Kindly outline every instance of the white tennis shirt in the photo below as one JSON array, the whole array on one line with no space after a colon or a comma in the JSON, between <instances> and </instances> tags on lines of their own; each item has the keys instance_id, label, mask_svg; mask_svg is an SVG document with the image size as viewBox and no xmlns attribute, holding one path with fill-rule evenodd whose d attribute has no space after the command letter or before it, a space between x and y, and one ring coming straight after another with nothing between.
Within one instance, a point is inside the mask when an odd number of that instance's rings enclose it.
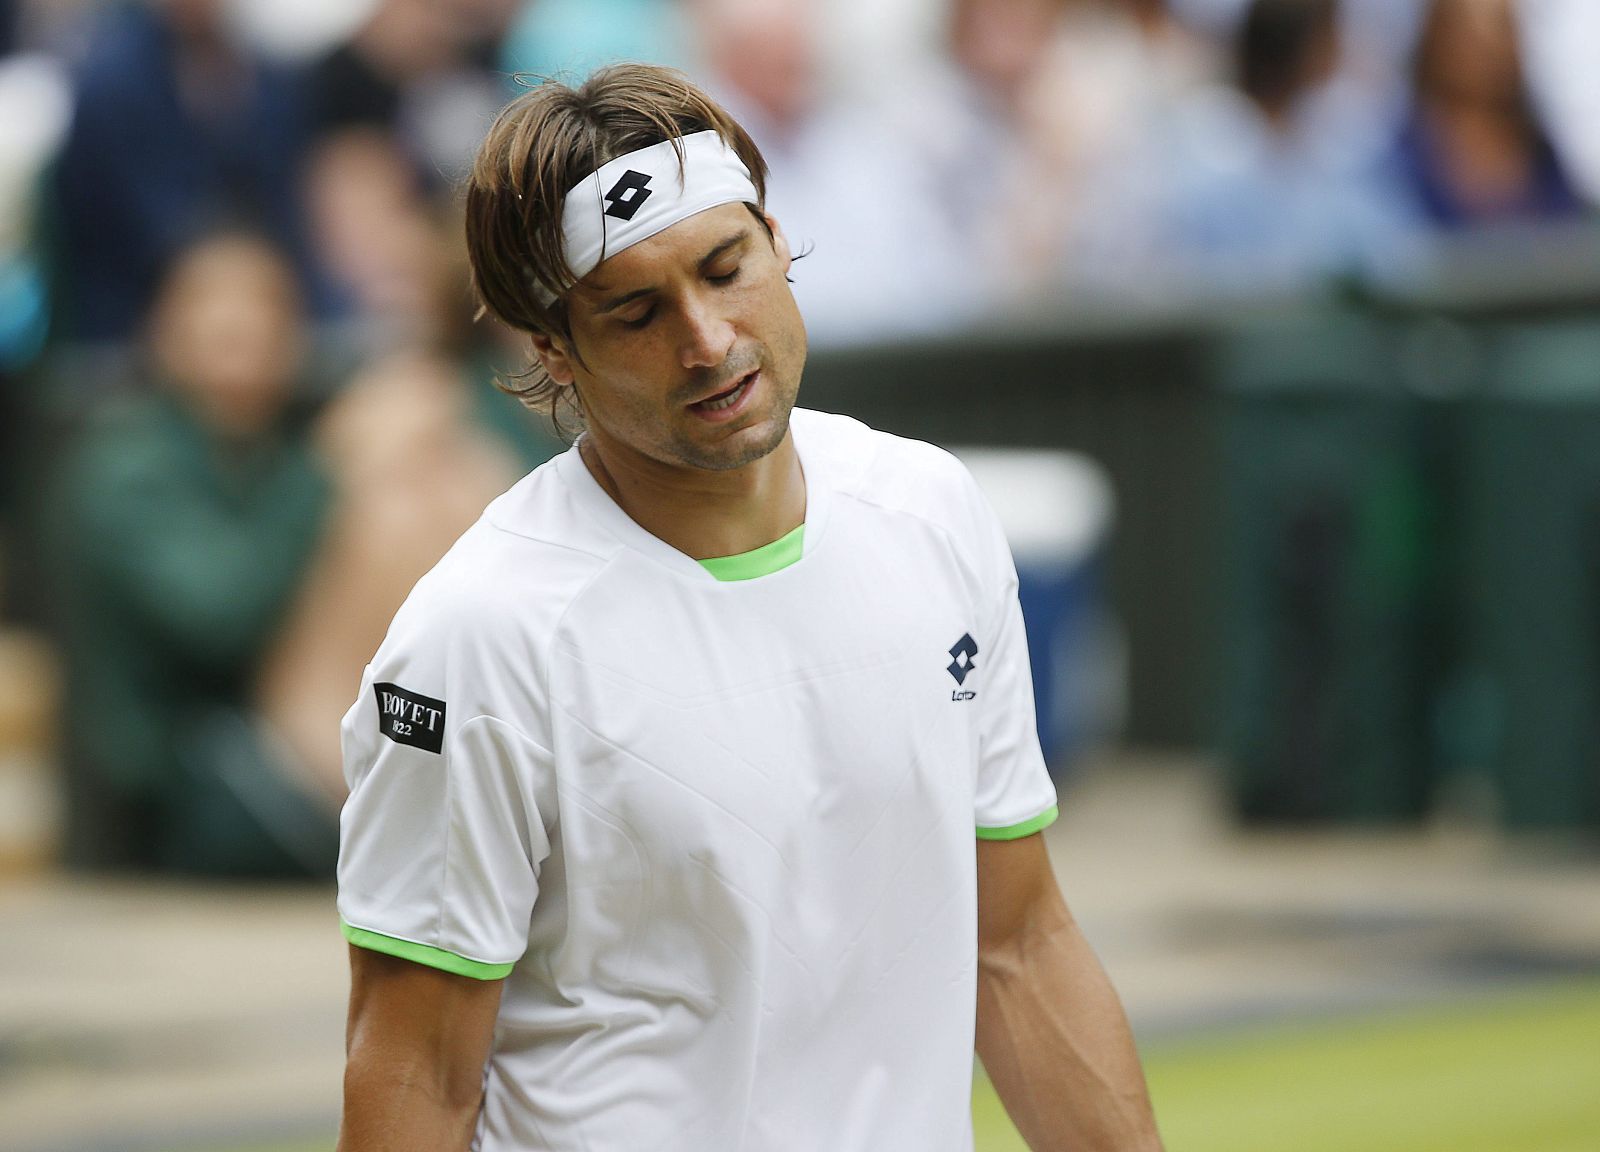
<instances>
[{"instance_id":1,"label":"white tennis shirt","mask_svg":"<svg viewBox=\"0 0 1600 1152\"><path fill-rule=\"evenodd\" d=\"M370 666L343 729L350 798L343 812L338 910L353 943L468 975L505 980L476 1146L486 1152L969 1152L976 957L975 839L1026 836L1055 818L1055 794L1039 751L1014 568L996 520L963 467L940 449L876 432L848 418L796 410L791 423L808 490L802 556L779 570L730 582L642 530L610 500L572 449L502 495L411 594Z\"/></svg>"}]
</instances>

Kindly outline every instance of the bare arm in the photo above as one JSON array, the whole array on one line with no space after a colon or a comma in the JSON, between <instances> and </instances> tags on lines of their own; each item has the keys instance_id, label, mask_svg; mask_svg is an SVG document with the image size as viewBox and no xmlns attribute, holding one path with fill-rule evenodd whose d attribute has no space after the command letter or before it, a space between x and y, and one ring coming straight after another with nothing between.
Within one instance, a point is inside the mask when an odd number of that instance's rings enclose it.
<instances>
[{"instance_id":1,"label":"bare arm","mask_svg":"<svg viewBox=\"0 0 1600 1152\"><path fill-rule=\"evenodd\" d=\"M482 981L351 946L352 987L348 1025L343 1117L337 1152L465 1152L472 1137L482 1102L484 1067L492 1042L503 981Z\"/></svg>"},{"instance_id":2,"label":"bare arm","mask_svg":"<svg viewBox=\"0 0 1600 1152\"><path fill-rule=\"evenodd\" d=\"M978 841L979 943L977 1051L1011 1118L1034 1152L1160 1152L1161 1146L1141 1066L1120 1000L1061 897L1040 835L1013 841Z\"/></svg>"}]
</instances>

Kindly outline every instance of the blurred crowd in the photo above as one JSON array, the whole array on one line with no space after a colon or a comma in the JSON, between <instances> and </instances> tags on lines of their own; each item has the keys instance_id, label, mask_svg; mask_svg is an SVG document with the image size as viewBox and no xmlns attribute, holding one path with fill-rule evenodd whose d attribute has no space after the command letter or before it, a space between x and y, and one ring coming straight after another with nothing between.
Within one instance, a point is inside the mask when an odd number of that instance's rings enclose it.
<instances>
[{"instance_id":1,"label":"blurred crowd","mask_svg":"<svg viewBox=\"0 0 1600 1152\"><path fill-rule=\"evenodd\" d=\"M806 255L794 277L814 346L886 341L957 330L1015 311L1161 299L1256 297L1405 272L1451 236L1585 223L1600 193L1598 5L1580 0L209 0L0 0L0 611L50 626L64 660L65 857L75 866L253 874L327 871L340 792L336 725L398 600L490 497L562 446L552 428L492 387L526 364L526 344L476 313L465 271L456 187L490 118L521 85L626 58L676 64L716 93L752 131L772 167L770 208Z\"/></svg>"}]
</instances>

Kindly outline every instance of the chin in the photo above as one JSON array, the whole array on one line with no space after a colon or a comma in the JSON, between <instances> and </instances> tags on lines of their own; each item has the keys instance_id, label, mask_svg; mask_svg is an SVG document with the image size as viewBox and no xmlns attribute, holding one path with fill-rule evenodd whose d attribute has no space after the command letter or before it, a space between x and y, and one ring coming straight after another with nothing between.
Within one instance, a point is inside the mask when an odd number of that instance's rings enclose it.
<instances>
[{"instance_id":1,"label":"chin","mask_svg":"<svg viewBox=\"0 0 1600 1152\"><path fill-rule=\"evenodd\" d=\"M785 406L779 411L741 427L715 444L680 444L677 455L682 464L708 471L729 471L744 467L766 457L779 447L788 433L790 406Z\"/></svg>"}]
</instances>

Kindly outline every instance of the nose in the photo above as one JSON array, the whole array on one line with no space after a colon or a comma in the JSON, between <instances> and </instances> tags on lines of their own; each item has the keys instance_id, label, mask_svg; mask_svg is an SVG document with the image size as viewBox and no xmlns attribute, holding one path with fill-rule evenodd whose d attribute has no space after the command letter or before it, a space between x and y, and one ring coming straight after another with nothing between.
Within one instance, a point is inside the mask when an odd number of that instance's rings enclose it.
<instances>
[{"instance_id":1,"label":"nose","mask_svg":"<svg viewBox=\"0 0 1600 1152\"><path fill-rule=\"evenodd\" d=\"M732 349L736 338L734 326L714 301L698 295L685 302L683 307L680 352L681 363L686 368L702 368L715 367L723 363Z\"/></svg>"}]
</instances>

